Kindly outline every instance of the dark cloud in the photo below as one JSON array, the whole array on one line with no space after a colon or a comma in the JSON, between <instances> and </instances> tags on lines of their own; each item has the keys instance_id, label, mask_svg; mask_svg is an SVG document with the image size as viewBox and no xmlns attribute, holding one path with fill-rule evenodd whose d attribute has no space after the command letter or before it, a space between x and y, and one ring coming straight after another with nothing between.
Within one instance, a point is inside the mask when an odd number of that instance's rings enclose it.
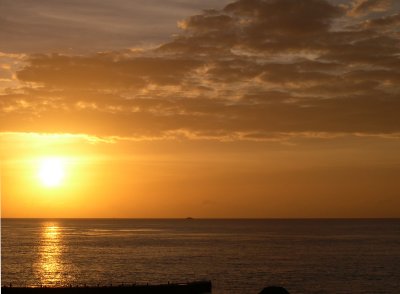
<instances>
[{"instance_id":1,"label":"dark cloud","mask_svg":"<svg viewBox=\"0 0 400 294\"><path fill-rule=\"evenodd\" d=\"M231 13L243 23L242 26L249 37L258 36L264 39L271 35L282 35L289 36L308 35L317 33L328 30L331 24L332 19L341 15L343 11L337 7L332 5L325 1L321 0L300 0L296 1L286 0L272 0L268 1L250 0L240 0L236 2L228 5L224 8L224 12Z\"/></svg>"},{"instance_id":2,"label":"dark cloud","mask_svg":"<svg viewBox=\"0 0 400 294\"><path fill-rule=\"evenodd\" d=\"M153 58L125 58L121 59L117 56L113 54L102 54L90 57L76 57L57 55L39 55L35 56L30 59L30 66L18 71L17 76L19 80L46 84L47 86L76 88L119 88L142 87L148 83L154 82L160 84L173 84L180 83L183 76L196 67L200 66L201 62L195 60L179 59Z\"/></svg>"},{"instance_id":3,"label":"dark cloud","mask_svg":"<svg viewBox=\"0 0 400 294\"><path fill-rule=\"evenodd\" d=\"M400 27L400 13L396 13L396 14L391 15L373 19L367 20L363 23L364 28L375 29L382 30L380 29L390 30L392 29L399 33Z\"/></svg>"},{"instance_id":4,"label":"dark cloud","mask_svg":"<svg viewBox=\"0 0 400 294\"><path fill-rule=\"evenodd\" d=\"M237 138L249 140L275 139L283 134L348 133L369 134L391 134L400 132L400 63L399 36L381 28L396 22L396 15L368 20L353 18L345 13L344 9L322 0L293 1L285 0L239 0L220 10L209 10L180 22L183 33L157 49L139 52L125 51L76 56L69 56L57 54L29 56L26 65L15 75L26 87L8 91L0 96L0 119L1 131L23 131L62 132L139 137L184 136L190 138L209 138L218 139Z\"/></svg>"},{"instance_id":5,"label":"dark cloud","mask_svg":"<svg viewBox=\"0 0 400 294\"><path fill-rule=\"evenodd\" d=\"M222 11L208 11L203 14L190 17L181 23L181 27L185 29L186 34L178 37L174 41L164 45L160 48L167 51L188 52L219 53L224 52L226 55L226 49L241 49L263 51L277 51L310 48L309 43L313 43L313 38L317 35L327 32L332 24L333 19L342 15L344 10L323 0L300 0L296 1L286 0L275 1L243 0L227 5Z\"/></svg>"}]
</instances>

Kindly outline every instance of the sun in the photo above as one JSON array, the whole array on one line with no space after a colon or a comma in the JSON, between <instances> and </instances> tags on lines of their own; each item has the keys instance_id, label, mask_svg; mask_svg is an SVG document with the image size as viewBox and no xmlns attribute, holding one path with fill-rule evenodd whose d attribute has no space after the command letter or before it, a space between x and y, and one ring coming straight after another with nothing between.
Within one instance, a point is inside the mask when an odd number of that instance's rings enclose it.
<instances>
[{"instance_id":1,"label":"sun","mask_svg":"<svg viewBox=\"0 0 400 294\"><path fill-rule=\"evenodd\" d=\"M38 175L41 182L44 186L49 187L56 187L61 185L65 175L65 166L63 160L60 158L53 157L49 158L40 159Z\"/></svg>"}]
</instances>

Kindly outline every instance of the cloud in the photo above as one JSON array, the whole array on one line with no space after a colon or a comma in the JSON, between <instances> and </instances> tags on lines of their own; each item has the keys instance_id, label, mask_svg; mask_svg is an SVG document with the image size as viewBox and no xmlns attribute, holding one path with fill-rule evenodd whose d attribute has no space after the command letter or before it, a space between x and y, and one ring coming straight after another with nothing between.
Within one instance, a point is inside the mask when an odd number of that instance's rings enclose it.
<instances>
[{"instance_id":1,"label":"cloud","mask_svg":"<svg viewBox=\"0 0 400 294\"><path fill-rule=\"evenodd\" d=\"M358 134L388 136L400 133L400 118L397 111L400 107L400 64L399 35L386 28L397 21L397 13L379 18L356 20L346 14L343 8L322 0L277 1L239 0L220 10L208 10L179 22L183 33L153 50L124 50L82 55L45 54L29 55L24 66L16 72L21 87L4 91L0 97L0 131L27 131L85 133L100 136L112 136L136 138L172 138L228 140L270 140L283 141L297 135L302 137L325 133L324 138L334 137L338 134Z\"/></svg>"},{"instance_id":2,"label":"cloud","mask_svg":"<svg viewBox=\"0 0 400 294\"><path fill-rule=\"evenodd\" d=\"M332 19L339 16L344 12L339 8L322 0L302 0L296 1L284 0L276 1L240 0L236 2L228 5L224 9L225 12L230 13L241 21L242 26L247 34L256 34L264 38L270 34L295 35L305 35L314 34L322 31L326 31L329 29Z\"/></svg>"},{"instance_id":3,"label":"cloud","mask_svg":"<svg viewBox=\"0 0 400 294\"><path fill-rule=\"evenodd\" d=\"M351 15L358 16L368 14L374 12L381 12L385 11L389 9L392 3L392 0L358 0L354 1L352 9L351 9L349 14Z\"/></svg>"},{"instance_id":4,"label":"cloud","mask_svg":"<svg viewBox=\"0 0 400 294\"><path fill-rule=\"evenodd\" d=\"M393 31L398 33L399 32L400 20L400 13L395 14L367 20L363 23L363 27L368 29L381 30L389 31L393 30Z\"/></svg>"},{"instance_id":5,"label":"cloud","mask_svg":"<svg viewBox=\"0 0 400 294\"><path fill-rule=\"evenodd\" d=\"M111 54L101 54L88 57L66 56L54 54L52 55L37 55L30 58L30 66L23 69L17 72L17 77L22 81L26 81L44 84L50 86L64 88L103 88L107 89L118 88L143 88L147 83L168 84L175 84L181 82L182 76L194 68L200 66L202 62L190 59L147 58L143 57L122 58L117 55Z\"/></svg>"},{"instance_id":6,"label":"cloud","mask_svg":"<svg viewBox=\"0 0 400 294\"><path fill-rule=\"evenodd\" d=\"M284 50L305 49L310 48L307 44L316 36L329 30L333 19L342 15L345 11L322 0L300 0L296 1L284 0L279 1L241 0L230 4L220 11L207 11L203 14L190 17L181 23L181 27L185 30L185 34L181 35L172 42L166 44L160 48L166 51L216 53L225 53L234 50L249 50L277 52Z\"/></svg>"}]
</instances>

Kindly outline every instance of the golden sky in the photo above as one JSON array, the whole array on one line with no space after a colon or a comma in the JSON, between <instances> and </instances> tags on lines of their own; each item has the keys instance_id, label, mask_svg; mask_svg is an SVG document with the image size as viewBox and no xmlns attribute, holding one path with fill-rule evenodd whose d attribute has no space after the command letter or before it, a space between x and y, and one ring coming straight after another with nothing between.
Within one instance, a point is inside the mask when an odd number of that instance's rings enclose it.
<instances>
[{"instance_id":1,"label":"golden sky","mask_svg":"<svg viewBox=\"0 0 400 294\"><path fill-rule=\"evenodd\" d=\"M8 41L0 43L0 157L2 217L254 217L258 218L317 217L400 217L400 6L400 2L387 0L283 0L193 1L151 0L141 3L126 0L74 1L63 2L48 0L3 0L0 12L0 38Z\"/></svg>"}]
</instances>

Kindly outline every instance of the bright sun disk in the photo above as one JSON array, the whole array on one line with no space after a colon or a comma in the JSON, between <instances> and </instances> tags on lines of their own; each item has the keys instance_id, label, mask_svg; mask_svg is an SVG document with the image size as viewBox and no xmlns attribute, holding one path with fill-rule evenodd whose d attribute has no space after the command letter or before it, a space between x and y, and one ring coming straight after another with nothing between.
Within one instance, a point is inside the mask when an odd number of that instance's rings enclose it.
<instances>
[{"instance_id":1,"label":"bright sun disk","mask_svg":"<svg viewBox=\"0 0 400 294\"><path fill-rule=\"evenodd\" d=\"M63 161L59 158L45 158L40 161L39 168L39 177L41 182L44 186L51 187L55 187L60 185L61 184L64 177L64 165Z\"/></svg>"}]
</instances>

